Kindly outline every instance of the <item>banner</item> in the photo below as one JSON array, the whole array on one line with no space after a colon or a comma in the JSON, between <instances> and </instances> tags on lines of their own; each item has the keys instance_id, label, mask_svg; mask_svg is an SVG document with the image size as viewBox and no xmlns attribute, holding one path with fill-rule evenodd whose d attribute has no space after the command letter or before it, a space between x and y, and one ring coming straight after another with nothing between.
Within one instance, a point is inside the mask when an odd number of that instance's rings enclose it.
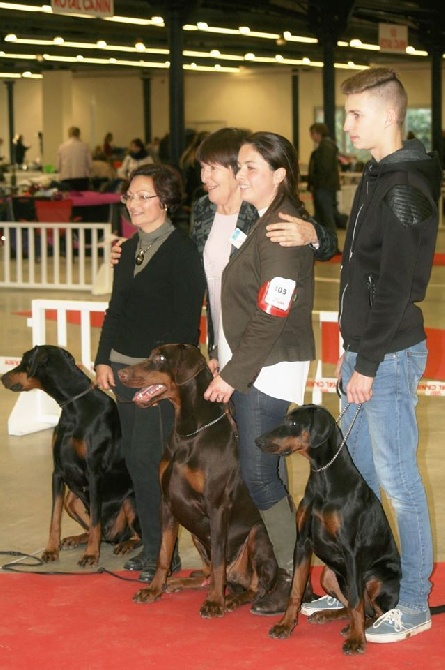
<instances>
[{"instance_id":1,"label":"banner","mask_svg":"<svg viewBox=\"0 0 445 670\"><path fill-rule=\"evenodd\" d=\"M406 53L406 49L408 45L408 27L399 25L380 23L379 26L379 45L382 52L402 53Z\"/></svg>"},{"instance_id":2,"label":"banner","mask_svg":"<svg viewBox=\"0 0 445 670\"><path fill-rule=\"evenodd\" d=\"M114 16L114 0L51 0L51 5L53 13L64 14L77 14L85 16L104 17L109 17Z\"/></svg>"}]
</instances>

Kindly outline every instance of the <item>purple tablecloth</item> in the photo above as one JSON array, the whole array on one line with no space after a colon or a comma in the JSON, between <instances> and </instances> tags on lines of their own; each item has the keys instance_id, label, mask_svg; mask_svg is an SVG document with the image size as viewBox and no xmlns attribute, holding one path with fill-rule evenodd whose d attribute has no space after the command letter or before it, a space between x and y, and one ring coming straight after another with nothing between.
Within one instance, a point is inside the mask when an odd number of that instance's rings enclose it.
<instances>
[{"instance_id":1,"label":"purple tablecloth","mask_svg":"<svg viewBox=\"0 0 445 670\"><path fill-rule=\"evenodd\" d=\"M66 193L66 197L72 200L74 207L88 207L101 205L114 204L120 202L120 194L112 193L101 193L93 191L74 191Z\"/></svg>"}]
</instances>

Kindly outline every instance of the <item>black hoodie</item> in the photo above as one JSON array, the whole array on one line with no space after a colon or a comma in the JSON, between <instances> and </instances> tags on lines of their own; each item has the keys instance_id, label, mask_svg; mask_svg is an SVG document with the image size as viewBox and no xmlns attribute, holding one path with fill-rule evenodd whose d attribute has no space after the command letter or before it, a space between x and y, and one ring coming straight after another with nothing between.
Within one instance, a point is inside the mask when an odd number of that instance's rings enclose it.
<instances>
[{"instance_id":1,"label":"black hoodie","mask_svg":"<svg viewBox=\"0 0 445 670\"><path fill-rule=\"evenodd\" d=\"M403 350L425 339L422 311L417 303L424 299L431 272L438 226L438 205L442 176L440 160L436 154L427 154L421 142L415 139L405 142L402 148L378 162L372 159L366 165L353 202L344 248L340 284L340 328L346 349L357 353L356 371L367 376L375 376L379 365L387 353Z\"/></svg>"}]
</instances>

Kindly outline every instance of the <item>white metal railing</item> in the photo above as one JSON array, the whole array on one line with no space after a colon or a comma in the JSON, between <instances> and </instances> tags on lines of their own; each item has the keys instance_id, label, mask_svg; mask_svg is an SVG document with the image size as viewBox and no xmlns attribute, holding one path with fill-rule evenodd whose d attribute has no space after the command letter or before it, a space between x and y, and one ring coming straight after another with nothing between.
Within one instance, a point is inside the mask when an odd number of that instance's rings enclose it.
<instances>
[{"instance_id":1,"label":"white metal railing","mask_svg":"<svg viewBox=\"0 0 445 670\"><path fill-rule=\"evenodd\" d=\"M32 329L32 346L48 343L56 344L76 353L80 351L79 361L87 371L92 372L93 368L92 355L93 340L97 338L97 333L93 336L91 322L91 312L103 313L109 304L105 302L67 300L32 300L32 316L27 320ZM8 422L9 433L13 435L22 435L54 426L58 421L60 410L54 401L41 391L33 391L29 393L21 393ZM337 379L323 374L323 324L338 322L338 313L334 311L313 311L313 320L318 346L319 360L315 361L315 375L308 380L307 389L312 395L312 402L318 404L322 403L322 394L336 392ZM445 382L425 380L420 383L418 389L419 394L445 397ZM13 357L0 357L0 372L4 373L19 363ZM55 311L56 336L48 337L48 331L54 321L47 318L47 310ZM68 328L68 313L74 313L79 315L76 321L80 328ZM342 340L338 334L338 355L342 354Z\"/></svg>"},{"instance_id":2,"label":"white metal railing","mask_svg":"<svg viewBox=\"0 0 445 670\"><path fill-rule=\"evenodd\" d=\"M30 222L0 222L0 226L3 230L2 246L0 250L0 287L11 288L20 288L91 291L95 296L111 292L112 270L110 263L111 245L114 238L110 223L52 223Z\"/></svg>"},{"instance_id":3,"label":"white metal railing","mask_svg":"<svg viewBox=\"0 0 445 670\"><path fill-rule=\"evenodd\" d=\"M32 346L50 343L64 347L73 352L80 351L79 361L90 373L93 369L92 354L92 345L93 337L91 323L91 312L104 313L109 303L91 301L85 302L73 300L32 300L32 314L27 323L32 329ZM17 401L10 415L8 422L8 432L12 435L23 435L53 427L57 424L60 414L60 408L47 394L39 390L20 393ZM3 357L0 361L1 373L5 372L19 363L12 357ZM78 322L80 329L80 336L78 327L69 329L71 340L68 336L68 313L75 313L79 315ZM56 312L55 318L56 330L55 337L48 338L48 330L54 322L48 319L46 314L49 309Z\"/></svg>"}]
</instances>

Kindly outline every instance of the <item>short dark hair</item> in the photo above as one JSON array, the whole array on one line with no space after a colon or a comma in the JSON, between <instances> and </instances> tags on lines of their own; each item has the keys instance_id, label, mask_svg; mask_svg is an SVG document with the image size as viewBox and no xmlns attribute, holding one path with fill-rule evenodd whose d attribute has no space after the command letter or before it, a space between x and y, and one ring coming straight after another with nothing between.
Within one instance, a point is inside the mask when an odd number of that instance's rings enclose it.
<instances>
[{"instance_id":1,"label":"short dark hair","mask_svg":"<svg viewBox=\"0 0 445 670\"><path fill-rule=\"evenodd\" d=\"M232 127L226 127L213 132L204 139L198 148L196 153L196 157L199 162L208 164L212 163L221 165L227 168L231 168L235 175L238 170L238 153L241 145L251 131Z\"/></svg>"},{"instance_id":2,"label":"short dark hair","mask_svg":"<svg viewBox=\"0 0 445 670\"><path fill-rule=\"evenodd\" d=\"M380 96L382 100L392 105L397 113L397 121L400 126L404 123L408 101L406 91L396 72L390 68L377 67L364 70L359 72L345 80L341 86L341 91L346 95L357 94L365 92L370 92Z\"/></svg>"},{"instance_id":3,"label":"short dark hair","mask_svg":"<svg viewBox=\"0 0 445 670\"><path fill-rule=\"evenodd\" d=\"M314 132L321 135L322 137L329 136L329 130L328 126L324 123L318 122L316 122L311 125L309 129L311 133Z\"/></svg>"},{"instance_id":4,"label":"short dark hair","mask_svg":"<svg viewBox=\"0 0 445 670\"><path fill-rule=\"evenodd\" d=\"M141 165L131 172L129 179L129 186L135 177L140 176L150 177L153 181L153 187L161 202L170 212L173 212L181 206L184 197L182 180L180 174L174 167L164 164L154 164L150 163Z\"/></svg>"},{"instance_id":5,"label":"short dark hair","mask_svg":"<svg viewBox=\"0 0 445 670\"><path fill-rule=\"evenodd\" d=\"M252 134L246 138L243 144L250 144L256 150L269 165L272 170L276 170L280 168L284 168L286 172L286 177L279 185L276 197L273 202L274 206L278 206L286 196L296 203L301 210L301 215L308 215L303 204L298 195L299 170L298 157L296 150L289 140L282 136L274 133L264 131L260 131Z\"/></svg>"}]
</instances>

